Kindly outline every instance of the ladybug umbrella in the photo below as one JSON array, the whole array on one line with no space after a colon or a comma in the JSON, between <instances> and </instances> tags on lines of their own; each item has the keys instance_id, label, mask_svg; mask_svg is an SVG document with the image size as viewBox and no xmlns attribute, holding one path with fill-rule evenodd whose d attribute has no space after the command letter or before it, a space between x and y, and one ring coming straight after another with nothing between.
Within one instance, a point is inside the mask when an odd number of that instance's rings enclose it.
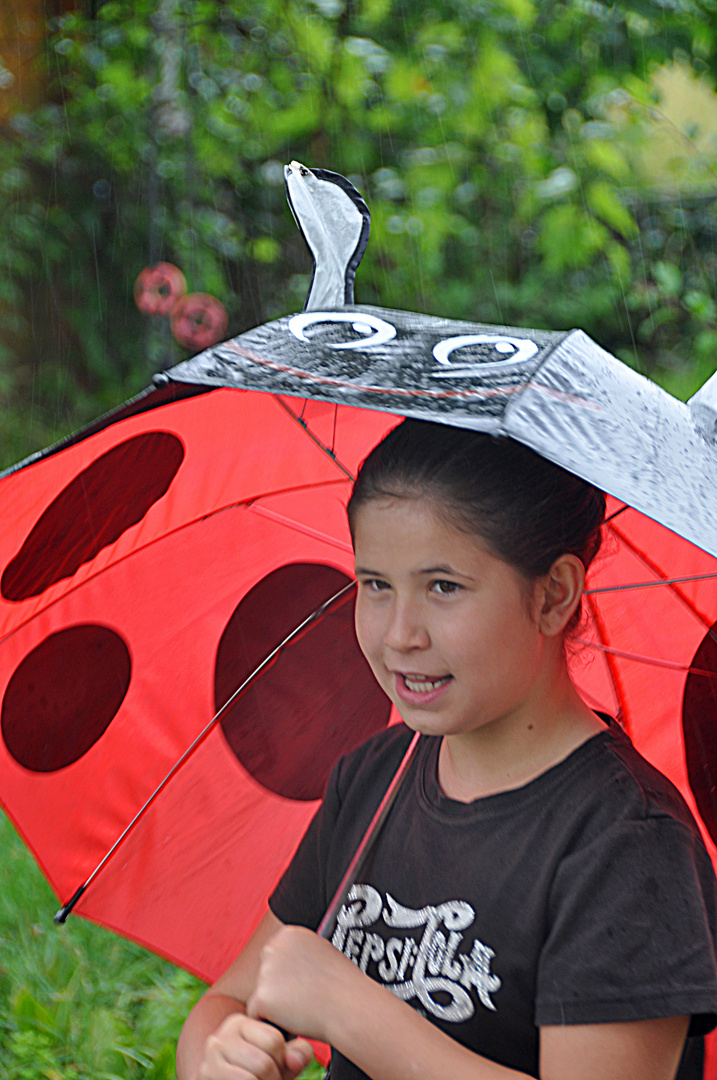
<instances>
[{"instance_id":1,"label":"ladybug umbrella","mask_svg":"<svg viewBox=\"0 0 717 1080\"><path fill-rule=\"evenodd\" d=\"M585 644L573 657L574 676L590 704L620 716L640 749L679 784L704 826L711 852L717 832L713 690L717 673L717 469L711 383L686 407L599 349L586 335L487 326L352 305L352 280L368 235L368 210L343 179L294 164L286 169L290 203L315 257L315 270L306 311L260 327L157 376L155 386L76 436L28 460L0 479L5 511L0 547L0 797L66 907L141 942L209 980L236 954L265 910L266 896L297 845L336 757L395 719L360 655L352 627L352 558L344 511L353 473L369 449L404 414L509 435L604 488L611 494L607 549L591 575Z\"/></svg>"}]
</instances>

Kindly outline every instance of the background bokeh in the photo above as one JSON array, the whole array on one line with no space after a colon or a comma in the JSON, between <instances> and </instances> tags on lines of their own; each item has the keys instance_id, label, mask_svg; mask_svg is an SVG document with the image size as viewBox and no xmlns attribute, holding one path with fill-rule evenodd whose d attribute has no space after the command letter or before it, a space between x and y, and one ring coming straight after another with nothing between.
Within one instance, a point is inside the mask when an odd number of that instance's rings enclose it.
<instances>
[{"instance_id":1,"label":"background bokeh","mask_svg":"<svg viewBox=\"0 0 717 1080\"><path fill-rule=\"evenodd\" d=\"M714 369L716 352L717 6L714 0L636 0L611 6L595 0L443 0L419 4L406 0L116 0L79 4L64 0L5 0L0 15L0 398L3 408L0 459L5 465L145 386L153 372L188 355L171 337L166 319L141 317L132 300L133 283L142 268L163 259L181 267L191 292L212 293L228 308L230 334L302 306L311 262L285 202L282 165L292 159L348 174L370 203L374 232L357 280L357 301L491 322L555 329L581 326L611 351L685 397Z\"/></svg>"}]
</instances>

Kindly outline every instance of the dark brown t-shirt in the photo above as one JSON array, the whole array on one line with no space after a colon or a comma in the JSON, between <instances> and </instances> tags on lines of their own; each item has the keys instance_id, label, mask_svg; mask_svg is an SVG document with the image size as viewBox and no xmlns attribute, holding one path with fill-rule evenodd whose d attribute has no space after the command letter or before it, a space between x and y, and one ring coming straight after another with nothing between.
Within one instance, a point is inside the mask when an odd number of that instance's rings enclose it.
<instances>
[{"instance_id":1,"label":"dark brown t-shirt","mask_svg":"<svg viewBox=\"0 0 717 1080\"><path fill-rule=\"evenodd\" d=\"M524 786L465 804L444 797L437 783L438 738L425 736L370 859L339 916L333 942L366 972L460 1043L500 1064L538 1077L539 1026L624 1021L692 1014L694 1033L712 1028L717 1018L716 904L713 868L688 808L672 784L643 759L620 730L613 728L590 739L564 760ZM411 733L403 725L380 734L337 765L322 804L297 853L269 901L280 921L316 928L406 748ZM357 1080L365 1075L339 1054L333 1053L331 1080Z\"/></svg>"}]
</instances>

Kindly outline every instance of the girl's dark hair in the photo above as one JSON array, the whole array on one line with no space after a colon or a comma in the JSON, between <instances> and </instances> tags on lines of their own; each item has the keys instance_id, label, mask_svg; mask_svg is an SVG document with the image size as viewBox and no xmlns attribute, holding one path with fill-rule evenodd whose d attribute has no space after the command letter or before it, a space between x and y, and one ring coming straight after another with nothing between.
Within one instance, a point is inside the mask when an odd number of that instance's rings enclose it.
<instances>
[{"instance_id":1,"label":"girl's dark hair","mask_svg":"<svg viewBox=\"0 0 717 1080\"><path fill-rule=\"evenodd\" d=\"M545 574L559 556L568 552L578 557L587 569L599 550L605 511L605 497L598 489L511 439L435 423L408 419L397 426L372 450L360 468L348 506L349 523L353 534L357 509L370 500L383 497L434 497L442 513L457 527L480 536L496 555L511 565L530 583ZM573 629L581 617L579 608L567 629Z\"/></svg>"}]
</instances>

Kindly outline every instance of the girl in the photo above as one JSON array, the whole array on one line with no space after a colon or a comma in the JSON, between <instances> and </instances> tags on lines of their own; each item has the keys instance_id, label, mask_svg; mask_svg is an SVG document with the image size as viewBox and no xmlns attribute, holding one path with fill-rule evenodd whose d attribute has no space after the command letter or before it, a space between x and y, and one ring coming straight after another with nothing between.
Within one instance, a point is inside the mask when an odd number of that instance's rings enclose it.
<instances>
[{"instance_id":1,"label":"girl","mask_svg":"<svg viewBox=\"0 0 717 1080\"><path fill-rule=\"evenodd\" d=\"M639 756L619 727L588 709L568 677L565 642L579 621L585 573L599 547L605 500L596 489L509 440L409 419L393 430L362 465L348 509L356 557L356 631L362 652L406 724L391 728L339 763L329 781L324 801L271 900L269 912L238 959L196 1006L185 1024L178 1050L178 1080L293 1080L311 1057L304 1039L284 1039L276 1026L332 1044L331 1080L523 1080L674 1080L686 1035L710 1030L717 1013L715 962L715 885L711 864L687 807L671 784ZM348 895L330 944L313 933L411 738L410 728L423 734L416 755L368 864Z\"/></svg>"}]
</instances>

